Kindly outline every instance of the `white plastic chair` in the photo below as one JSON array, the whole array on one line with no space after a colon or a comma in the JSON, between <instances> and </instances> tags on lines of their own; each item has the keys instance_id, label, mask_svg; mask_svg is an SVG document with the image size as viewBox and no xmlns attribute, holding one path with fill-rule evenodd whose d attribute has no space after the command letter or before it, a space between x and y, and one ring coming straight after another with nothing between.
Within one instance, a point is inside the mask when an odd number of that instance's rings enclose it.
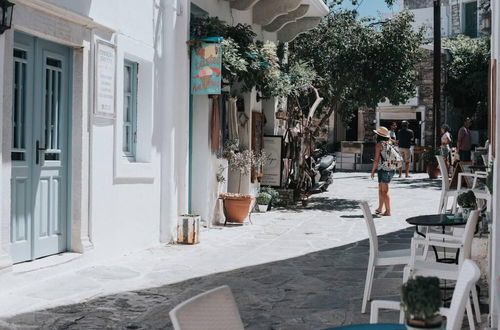
<instances>
[{"instance_id":1,"label":"white plastic chair","mask_svg":"<svg viewBox=\"0 0 500 330\"><path fill-rule=\"evenodd\" d=\"M442 185L440 201L438 209L438 213L446 213L449 198L454 198L454 204L456 199L457 193L457 189L450 189L450 182L448 170L444 157L441 155L436 155L441 173L442 179Z\"/></svg>"},{"instance_id":2,"label":"white plastic chair","mask_svg":"<svg viewBox=\"0 0 500 330\"><path fill-rule=\"evenodd\" d=\"M440 314L447 318L446 325L446 330L458 330L462 328L463 318L470 291L475 289L475 284L478 280L480 276L480 271L477 265L471 260L464 260L459 272L457 280L449 308L440 308ZM378 323L378 314L380 309L400 310L401 306L400 302L390 301L374 300L371 305L370 323ZM403 323L402 317L403 313L400 313L400 323Z\"/></svg>"},{"instance_id":3,"label":"white plastic chair","mask_svg":"<svg viewBox=\"0 0 500 330\"><path fill-rule=\"evenodd\" d=\"M361 202L360 204L368 230L370 246L370 252L364 291L362 306L362 313L365 313L367 304L370 299L375 267L378 266L401 265L405 265L409 263L411 253L410 249L386 251L379 251L378 246L378 240L375 226L369 206L367 202Z\"/></svg>"},{"instance_id":4,"label":"white plastic chair","mask_svg":"<svg viewBox=\"0 0 500 330\"><path fill-rule=\"evenodd\" d=\"M235 330L242 330L244 327L240 316L239 311L229 286L221 286L191 298L178 305L169 313L173 326L175 330L218 330L222 329Z\"/></svg>"},{"instance_id":5,"label":"white plastic chair","mask_svg":"<svg viewBox=\"0 0 500 330\"><path fill-rule=\"evenodd\" d=\"M405 268L403 282L406 282L410 276L435 276L444 280L452 280L456 281L458 278L459 270L465 260L471 258L471 251L473 238L479 215L479 210L473 210L470 214L466 224L464 232L461 237L432 233L428 233L425 238L412 238L410 263ZM458 264L453 264L441 263L433 261L423 260L417 256L418 248L422 246L431 246L455 249L460 249L458 261ZM475 309L477 322L480 323L481 319L479 307L479 301L475 288L471 291ZM469 321L469 326L474 330L474 321L470 301L466 305L467 310L467 314Z\"/></svg>"}]
</instances>

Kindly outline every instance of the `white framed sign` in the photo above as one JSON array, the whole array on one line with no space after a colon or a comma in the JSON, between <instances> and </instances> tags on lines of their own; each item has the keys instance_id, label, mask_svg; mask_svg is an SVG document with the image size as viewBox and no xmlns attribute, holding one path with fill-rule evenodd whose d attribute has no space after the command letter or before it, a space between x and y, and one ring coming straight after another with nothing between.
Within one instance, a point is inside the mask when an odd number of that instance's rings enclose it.
<instances>
[{"instance_id":1,"label":"white framed sign","mask_svg":"<svg viewBox=\"0 0 500 330\"><path fill-rule=\"evenodd\" d=\"M96 45L95 68L95 107L94 111L95 115L108 118L115 118L116 98L116 59L117 57L116 46L101 40L97 40Z\"/></svg>"},{"instance_id":2,"label":"white framed sign","mask_svg":"<svg viewBox=\"0 0 500 330\"><path fill-rule=\"evenodd\" d=\"M281 187L282 171L282 152L283 136L263 136L263 150L269 158L269 161L263 165L263 176L261 179L261 185L264 186Z\"/></svg>"}]
</instances>

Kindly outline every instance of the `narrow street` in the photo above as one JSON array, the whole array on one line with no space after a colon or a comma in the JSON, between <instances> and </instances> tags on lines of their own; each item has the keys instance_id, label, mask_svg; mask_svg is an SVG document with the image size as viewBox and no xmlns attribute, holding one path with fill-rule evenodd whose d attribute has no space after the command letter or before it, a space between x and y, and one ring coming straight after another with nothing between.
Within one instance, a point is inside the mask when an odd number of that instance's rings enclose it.
<instances>
[{"instance_id":1,"label":"narrow street","mask_svg":"<svg viewBox=\"0 0 500 330\"><path fill-rule=\"evenodd\" d=\"M313 329L344 324L368 322L368 314L360 314L362 293L368 255L368 236L362 215L357 206L359 200L369 200L372 210L376 207L377 193L377 182L370 180L368 173L344 173L335 173L334 182L328 192L314 196L307 207L274 210L265 214L252 214L252 224L236 227L219 227L202 231L200 244L193 246L169 245L158 247L109 260L103 260L91 253L84 256L54 256L26 264L15 265L12 273L3 274L0 286L0 329L31 329L40 328L63 329L163 329L172 327L167 312L182 301L201 292L228 283L235 295L246 329ZM437 212L441 180L428 180L426 174L418 174L409 179L396 179L391 183L392 217L375 218L381 249L406 248L413 233L404 219L411 216ZM375 271L374 297L397 298L402 276L401 267L390 267Z\"/></svg>"}]
</instances>

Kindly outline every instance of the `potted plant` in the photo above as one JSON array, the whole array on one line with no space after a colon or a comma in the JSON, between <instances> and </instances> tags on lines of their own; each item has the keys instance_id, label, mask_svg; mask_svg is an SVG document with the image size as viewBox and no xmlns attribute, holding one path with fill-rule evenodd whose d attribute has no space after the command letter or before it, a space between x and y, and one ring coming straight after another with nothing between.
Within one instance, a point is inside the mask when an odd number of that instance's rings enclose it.
<instances>
[{"instance_id":1,"label":"potted plant","mask_svg":"<svg viewBox=\"0 0 500 330\"><path fill-rule=\"evenodd\" d=\"M426 166L426 170L428 174L430 179L435 179L439 176L440 172L438 162L435 156L440 154L438 150L438 149L431 147L427 147L423 155L424 162Z\"/></svg>"},{"instance_id":2,"label":"potted plant","mask_svg":"<svg viewBox=\"0 0 500 330\"><path fill-rule=\"evenodd\" d=\"M461 207L464 220L467 220L471 211L477 207L477 203L475 194L472 190L468 190L467 192L462 193L458 195L457 200L457 204Z\"/></svg>"},{"instance_id":3,"label":"potted plant","mask_svg":"<svg viewBox=\"0 0 500 330\"><path fill-rule=\"evenodd\" d=\"M439 309L441 306L441 296L440 283L438 277L423 277L419 276L413 279L409 279L401 288L401 293L402 305L406 319L406 325L408 329L441 329L444 321L443 316L439 314Z\"/></svg>"},{"instance_id":4,"label":"potted plant","mask_svg":"<svg viewBox=\"0 0 500 330\"><path fill-rule=\"evenodd\" d=\"M264 192L270 195L271 196L271 200L270 202L267 210L270 211L272 207L274 207L278 205L281 201L280 196L278 191L270 187L261 187L261 192Z\"/></svg>"},{"instance_id":5,"label":"potted plant","mask_svg":"<svg viewBox=\"0 0 500 330\"><path fill-rule=\"evenodd\" d=\"M220 198L223 198L225 216L228 221L242 223L248 215L253 197L250 195L240 193L242 177L244 175L249 175L252 168L260 165L265 157L263 154L256 155L253 151L246 149L240 150L238 141L229 140L226 144L223 151L223 157L227 159L229 168L232 171L239 172L238 193L230 193L220 194Z\"/></svg>"},{"instance_id":6,"label":"potted plant","mask_svg":"<svg viewBox=\"0 0 500 330\"><path fill-rule=\"evenodd\" d=\"M266 212L270 203L272 199L272 196L269 194L265 192L261 192L257 195L256 199L257 205L258 203L259 212L264 213Z\"/></svg>"}]
</instances>

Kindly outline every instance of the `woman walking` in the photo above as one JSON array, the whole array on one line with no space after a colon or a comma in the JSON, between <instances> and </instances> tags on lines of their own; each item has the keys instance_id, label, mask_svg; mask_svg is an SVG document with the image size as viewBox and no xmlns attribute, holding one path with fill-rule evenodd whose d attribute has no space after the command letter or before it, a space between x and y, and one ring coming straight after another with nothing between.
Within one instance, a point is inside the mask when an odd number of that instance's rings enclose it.
<instances>
[{"instance_id":1,"label":"woman walking","mask_svg":"<svg viewBox=\"0 0 500 330\"><path fill-rule=\"evenodd\" d=\"M451 160L450 155L451 151L450 144L452 140L451 138L450 129L448 125L444 124L441 127L441 135L442 133L441 140L441 145L440 150L441 148L441 154L444 158L446 162L447 167L449 168L451 163L450 160Z\"/></svg>"},{"instance_id":2,"label":"woman walking","mask_svg":"<svg viewBox=\"0 0 500 330\"><path fill-rule=\"evenodd\" d=\"M390 216L391 214L390 198L389 193L389 184L395 173L395 169L391 169L388 165L390 155L394 150L390 143L390 137L388 129L385 127L379 127L375 132L377 136L377 143L375 149L375 153L371 173L371 177L373 180L376 170L379 184L378 188L379 200L379 205L375 212L384 216ZM386 211L382 214L384 206Z\"/></svg>"}]
</instances>

